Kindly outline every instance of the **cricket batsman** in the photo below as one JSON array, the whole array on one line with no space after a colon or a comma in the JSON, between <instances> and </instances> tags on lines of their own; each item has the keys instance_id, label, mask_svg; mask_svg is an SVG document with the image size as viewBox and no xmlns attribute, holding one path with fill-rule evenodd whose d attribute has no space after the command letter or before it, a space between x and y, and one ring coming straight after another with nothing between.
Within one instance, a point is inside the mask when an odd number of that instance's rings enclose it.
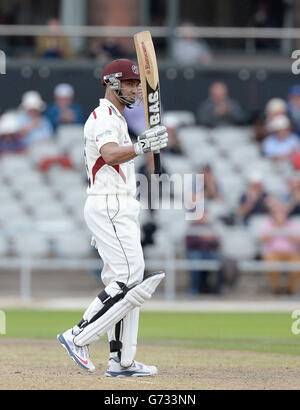
<instances>
[{"instance_id":1,"label":"cricket batsman","mask_svg":"<svg viewBox=\"0 0 300 410\"><path fill-rule=\"evenodd\" d=\"M102 84L106 87L105 98L101 99L99 106L92 111L84 126L85 159L88 177L87 199L84 209L84 216L88 227L92 234L92 244L96 247L103 262L101 278L105 287L89 305L78 324L57 336L59 342L78 365L89 371L96 370L89 357L89 345L107 333L110 347L110 357L105 375L111 377L128 376L132 377L153 375L157 373L157 367L145 365L134 360L136 351L140 308L146 299L150 299L158 285L165 276L164 272L155 272L144 276L144 259L140 239L139 212L141 204L135 199L136 185L134 157L165 148L168 142L168 135L164 126L160 125L144 131L133 145L129 136L126 121L122 114L126 106L130 108L140 96L140 77L137 64L126 58L112 61L105 66L101 79Z\"/></svg>"}]
</instances>

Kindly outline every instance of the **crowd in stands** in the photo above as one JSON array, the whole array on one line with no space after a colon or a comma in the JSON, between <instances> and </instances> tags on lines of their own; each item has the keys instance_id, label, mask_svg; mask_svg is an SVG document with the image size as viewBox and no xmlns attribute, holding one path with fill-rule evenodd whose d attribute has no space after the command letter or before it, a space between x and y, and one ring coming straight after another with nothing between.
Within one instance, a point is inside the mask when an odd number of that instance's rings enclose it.
<instances>
[{"instance_id":1,"label":"crowd in stands","mask_svg":"<svg viewBox=\"0 0 300 410\"><path fill-rule=\"evenodd\" d=\"M236 205L224 212L218 220L225 226L239 226L246 230L250 228L252 216L262 215L266 217L261 226L261 233L257 241L261 245L255 258L267 261L300 261L300 233L294 217L300 217L300 131L300 86L294 85L287 91L287 98L276 96L267 102L265 109L260 118L249 124L249 115L239 103L232 98L226 84L219 80L209 87L207 98L202 100L195 115L196 121L193 127L200 140L194 145L188 143L188 126L177 116L167 116L168 112L164 110L165 124L168 128L170 144L163 156L163 173L177 172L172 167L172 159L183 159L182 163L193 164L192 168L193 172L202 173L204 178L204 192L192 191L192 201L202 200L204 195L204 216L189 223L182 244L189 260L201 259L222 262L223 258L220 236L211 212L211 204L226 204L236 196L235 188L230 189L224 181L226 169L231 163L231 158L225 155L223 165L217 162L221 159L205 154L210 133L215 132L214 139L226 139L223 129L234 127L236 132L244 127L251 128L251 147L257 149L261 158L276 166L282 163L289 165L291 171L286 179L284 192L270 192L263 170L252 168L250 156L248 171L243 183L242 191L238 191ZM56 86L53 91L53 101L45 102L37 90L29 90L23 94L19 106L13 111L4 112L0 118L0 161L7 153L19 153L25 155L28 150L45 141L53 141L62 125L71 124L83 125L85 117L75 95L72 85L64 83ZM211 282L209 272L192 270L189 290L193 295L202 292L221 293L224 281L223 272L220 268ZM275 294L296 294L300 272L289 272L287 285L282 288L279 273L271 271L266 273L269 279L271 291ZM124 114L133 141L145 128L144 109L142 104L132 109L125 109ZM61 152L48 157L42 156L36 165L39 170L46 171L51 169L51 163L60 164L62 168L72 168L72 161ZM155 244L155 239L158 228L154 215L156 211L152 210L150 218L142 224L142 242L144 247ZM152 156L147 155L144 162L138 162L137 172L150 178L153 165ZM226 141L221 141L226 152L230 153L232 147L226 145Z\"/></svg>"},{"instance_id":2,"label":"crowd in stands","mask_svg":"<svg viewBox=\"0 0 300 410\"><path fill-rule=\"evenodd\" d=\"M0 118L0 154L4 154L7 152L18 152L23 151L35 143L52 139L58 127L64 124L83 124L85 120L83 112L80 106L73 101L74 97L74 88L69 84L62 83L57 85L53 92L53 101L47 104L42 98L39 92L34 90L29 90L23 94L19 106L14 110L10 110L4 113Z\"/></svg>"}]
</instances>

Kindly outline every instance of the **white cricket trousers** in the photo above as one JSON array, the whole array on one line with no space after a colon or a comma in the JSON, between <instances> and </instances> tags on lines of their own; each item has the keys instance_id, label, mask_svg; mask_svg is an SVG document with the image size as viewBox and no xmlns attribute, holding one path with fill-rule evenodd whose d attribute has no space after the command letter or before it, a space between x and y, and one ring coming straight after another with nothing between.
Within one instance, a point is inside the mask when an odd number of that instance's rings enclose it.
<instances>
[{"instance_id":1,"label":"white cricket trousers","mask_svg":"<svg viewBox=\"0 0 300 410\"><path fill-rule=\"evenodd\" d=\"M84 209L84 214L85 220L95 240L98 251L104 265L101 274L102 283L106 286L113 281L119 281L130 287L142 281L145 267L142 247L141 245L139 217L140 204L134 197L120 194L110 194L106 195L88 195Z\"/></svg>"}]
</instances>

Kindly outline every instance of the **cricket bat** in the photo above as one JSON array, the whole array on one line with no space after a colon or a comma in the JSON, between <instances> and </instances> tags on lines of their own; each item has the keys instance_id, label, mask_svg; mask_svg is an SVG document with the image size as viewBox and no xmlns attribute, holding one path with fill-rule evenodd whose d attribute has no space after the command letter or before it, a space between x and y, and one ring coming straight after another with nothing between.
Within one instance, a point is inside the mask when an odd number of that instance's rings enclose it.
<instances>
[{"instance_id":1,"label":"cricket bat","mask_svg":"<svg viewBox=\"0 0 300 410\"><path fill-rule=\"evenodd\" d=\"M160 93L159 76L156 55L150 31L145 31L134 34L134 40L137 56L141 82L145 112L146 126L148 128L161 124L161 110ZM154 173L160 175L161 173L160 152L156 151L154 154Z\"/></svg>"}]
</instances>

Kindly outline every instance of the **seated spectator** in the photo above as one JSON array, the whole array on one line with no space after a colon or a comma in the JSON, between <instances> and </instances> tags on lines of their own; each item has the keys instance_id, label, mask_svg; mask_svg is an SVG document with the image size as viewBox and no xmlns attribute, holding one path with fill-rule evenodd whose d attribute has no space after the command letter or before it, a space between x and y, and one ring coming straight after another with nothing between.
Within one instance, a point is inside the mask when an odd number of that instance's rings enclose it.
<instances>
[{"instance_id":1,"label":"seated spectator","mask_svg":"<svg viewBox=\"0 0 300 410\"><path fill-rule=\"evenodd\" d=\"M213 128L218 126L239 125L244 124L247 120L246 115L239 103L230 97L227 86L222 82L217 81L212 84L209 89L209 97L200 106L197 113L198 122L202 125Z\"/></svg>"},{"instance_id":2,"label":"seated spectator","mask_svg":"<svg viewBox=\"0 0 300 410\"><path fill-rule=\"evenodd\" d=\"M262 245L262 256L264 261L269 262L300 262L300 236L296 226L294 224L288 217L286 208L283 203L278 203L270 208L270 218L263 224L261 237ZM286 289L282 289L280 281L281 272L277 271L271 271L267 272L273 293L277 295L283 293L293 294L296 292L300 274L299 271L293 271L288 273L288 283Z\"/></svg>"},{"instance_id":3,"label":"seated spectator","mask_svg":"<svg viewBox=\"0 0 300 410\"><path fill-rule=\"evenodd\" d=\"M128 127L129 134L132 140L136 140L137 138L146 128L145 113L144 106L143 102L139 101L132 106L132 108L125 107L124 111L123 112L123 116L125 117Z\"/></svg>"},{"instance_id":4,"label":"seated spectator","mask_svg":"<svg viewBox=\"0 0 300 410\"><path fill-rule=\"evenodd\" d=\"M181 24L180 28L184 29L184 33L181 37L174 40L174 45L172 49L172 58L181 64L187 65L200 64L206 65L212 61L212 54L209 46L205 40L199 39L194 35L193 30L196 26L190 22L186 22Z\"/></svg>"},{"instance_id":5,"label":"seated spectator","mask_svg":"<svg viewBox=\"0 0 300 410\"><path fill-rule=\"evenodd\" d=\"M178 132L179 126L178 122L173 119L169 118L170 119L163 120L163 124L166 126L168 134L168 145L164 153L168 153L178 155L183 155L183 152L182 147L180 141L178 137Z\"/></svg>"},{"instance_id":6,"label":"seated spectator","mask_svg":"<svg viewBox=\"0 0 300 410\"><path fill-rule=\"evenodd\" d=\"M153 153L148 153L143 156L144 162L138 167L137 172L137 182L143 183L143 179L139 180L138 175L141 174L147 178L147 182L146 186L138 186L138 192L137 199L141 202L141 206L145 209L148 209L151 215L153 214L159 205L159 201L161 201L162 197L162 184L163 183L159 182L158 192L151 189L151 176L154 172L154 166ZM142 236L141 243L143 248L148 245L154 244L154 234L157 230L157 226L152 216L151 218L151 219L142 224L141 229ZM166 172L166 170L162 164L161 170L164 175Z\"/></svg>"},{"instance_id":7,"label":"seated spectator","mask_svg":"<svg viewBox=\"0 0 300 410\"><path fill-rule=\"evenodd\" d=\"M285 201L286 205L288 216L300 216L300 177L295 175L296 176L291 177L288 182L289 190L288 194L284 199L284 203Z\"/></svg>"},{"instance_id":8,"label":"seated spectator","mask_svg":"<svg viewBox=\"0 0 300 410\"><path fill-rule=\"evenodd\" d=\"M40 94L35 91L29 91L24 93L22 97L22 101L20 107L23 111L19 117L20 134L23 138L25 145L29 146L34 143L39 141L51 138L53 135L53 129L50 122L42 113L46 106L45 102L41 98Z\"/></svg>"},{"instance_id":9,"label":"seated spectator","mask_svg":"<svg viewBox=\"0 0 300 410\"><path fill-rule=\"evenodd\" d=\"M217 234L214 229L213 225L209 221L205 210L203 217L193 221L188 228L186 239L187 258L190 260L196 260L198 259L220 261L221 257L220 250L220 242ZM190 273L191 279L189 290L190 294L198 294L199 292L208 293L221 293L222 275L222 271L218 270L216 274L209 271L201 270L201 264L199 264L199 269L192 270ZM215 280L213 284L208 283L211 278L211 274L215 276Z\"/></svg>"},{"instance_id":10,"label":"seated spectator","mask_svg":"<svg viewBox=\"0 0 300 410\"><path fill-rule=\"evenodd\" d=\"M220 187L216 179L212 169L210 165L208 164L203 168L204 184L204 199L207 200L223 200L223 196L221 193Z\"/></svg>"},{"instance_id":11,"label":"seated spectator","mask_svg":"<svg viewBox=\"0 0 300 410\"><path fill-rule=\"evenodd\" d=\"M287 100L287 105L288 115L291 121L291 126L293 131L299 136L300 136L300 85L293 85L289 90Z\"/></svg>"},{"instance_id":12,"label":"seated spectator","mask_svg":"<svg viewBox=\"0 0 300 410\"><path fill-rule=\"evenodd\" d=\"M256 5L254 13L250 17L248 24L251 27L265 28L272 27L279 27L282 25L279 18L277 13L274 13L273 3L266 0L259 0ZM262 38L256 38L255 41L255 47L258 49L275 49L279 47L279 43L278 39Z\"/></svg>"},{"instance_id":13,"label":"seated spectator","mask_svg":"<svg viewBox=\"0 0 300 410\"><path fill-rule=\"evenodd\" d=\"M90 48L90 56L95 59L104 64L112 60L120 58L124 58L125 52L122 47L119 40L114 37L108 37L101 39L96 39L92 40Z\"/></svg>"},{"instance_id":14,"label":"seated spectator","mask_svg":"<svg viewBox=\"0 0 300 410\"><path fill-rule=\"evenodd\" d=\"M10 152L18 153L22 153L25 149L25 145L22 137L19 132L19 122L17 114L12 112L8 112L3 114L0 118L0 155Z\"/></svg>"},{"instance_id":15,"label":"seated spectator","mask_svg":"<svg viewBox=\"0 0 300 410\"><path fill-rule=\"evenodd\" d=\"M123 114L126 120L128 126L128 130L132 140L136 140L137 136L141 134L146 128L145 115L144 105L143 101L139 101L131 108L125 107ZM165 122L164 123L168 130L169 138L168 146L165 151L165 153L182 154L182 151L179 139L177 137L177 131L178 129L175 123L171 123L171 120L169 123ZM163 107L162 110L163 113Z\"/></svg>"},{"instance_id":16,"label":"seated spectator","mask_svg":"<svg viewBox=\"0 0 300 410\"><path fill-rule=\"evenodd\" d=\"M274 160L292 160L292 156L300 151L300 142L298 136L294 134L291 130L291 125L288 117L284 116L277 116L270 121L268 127L270 133L263 142L262 146L262 150L265 156Z\"/></svg>"},{"instance_id":17,"label":"seated spectator","mask_svg":"<svg viewBox=\"0 0 300 410\"><path fill-rule=\"evenodd\" d=\"M47 36L40 36L36 38L36 54L43 58L68 58L73 56L73 51L69 42L68 37L60 34L55 35ZM50 29L53 34L57 33L57 29L61 27L60 21L56 18L51 18L47 21L47 25Z\"/></svg>"},{"instance_id":18,"label":"seated spectator","mask_svg":"<svg viewBox=\"0 0 300 410\"><path fill-rule=\"evenodd\" d=\"M254 122L255 132L255 137L257 142L260 143L264 140L269 133L269 129L268 128L269 124L274 118L278 116L287 115L287 104L283 99L279 98L271 98L267 103L263 115L259 116Z\"/></svg>"},{"instance_id":19,"label":"seated spectator","mask_svg":"<svg viewBox=\"0 0 300 410\"><path fill-rule=\"evenodd\" d=\"M192 203L198 200L210 201L215 200L217 201L223 200L223 195L221 191L220 187L216 179L212 168L210 164L205 164L199 171L198 173L203 175L203 182L204 186L196 187L195 181L193 181Z\"/></svg>"},{"instance_id":20,"label":"seated spectator","mask_svg":"<svg viewBox=\"0 0 300 410\"><path fill-rule=\"evenodd\" d=\"M264 188L263 179L259 172L254 172L249 175L248 180L248 186L246 191L241 197L238 212L244 223L247 224L249 219L252 215L261 214L268 214L268 195Z\"/></svg>"},{"instance_id":21,"label":"seated spectator","mask_svg":"<svg viewBox=\"0 0 300 410\"><path fill-rule=\"evenodd\" d=\"M84 116L82 111L79 105L73 102L74 96L74 89L70 84L62 83L56 86L54 90L54 102L49 105L44 113L51 123L54 130L56 130L59 125L66 124L84 124Z\"/></svg>"}]
</instances>

